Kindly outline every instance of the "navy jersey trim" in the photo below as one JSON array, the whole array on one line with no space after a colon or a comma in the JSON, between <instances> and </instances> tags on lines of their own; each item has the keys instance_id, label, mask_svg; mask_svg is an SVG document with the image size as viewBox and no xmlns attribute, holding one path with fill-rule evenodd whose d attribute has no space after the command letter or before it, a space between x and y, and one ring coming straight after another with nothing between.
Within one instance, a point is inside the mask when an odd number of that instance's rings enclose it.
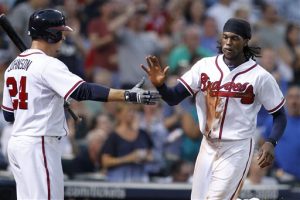
<instances>
[{"instance_id":1,"label":"navy jersey trim","mask_svg":"<svg viewBox=\"0 0 300 200\"><path fill-rule=\"evenodd\" d=\"M193 97L195 94L194 92L188 84L181 78L178 79L182 84L188 91Z\"/></svg>"},{"instance_id":2,"label":"navy jersey trim","mask_svg":"<svg viewBox=\"0 0 300 200\"><path fill-rule=\"evenodd\" d=\"M268 113L271 114L275 112L281 108L283 106L285 102L285 97L279 104L279 105L274 108L270 110L268 110Z\"/></svg>"},{"instance_id":3,"label":"navy jersey trim","mask_svg":"<svg viewBox=\"0 0 300 200\"><path fill-rule=\"evenodd\" d=\"M65 100L67 100L70 95L78 86L84 82L86 81L81 80L79 81L68 91L64 97Z\"/></svg>"},{"instance_id":4,"label":"navy jersey trim","mask_svg":"<svg viewBox=\"0 0 300 200\"><path fill-rule=\"evenodd\" d=\"M45 170L46 174L47 188L48 196L48 200L52 199L51 198L51 194L50 196L51 193L50 184L50 179L49 172L48 168L46 155L45 148L45 143L44 136L42 136L42 153L44 161Z\"/></svg>"},{"instance_id":5,"label":"navy jersey trim","mask_svg":"<svg viewBox=\"0 0 300 200\"><path fill-rule=\"evenodd\" d=\"M21 54L17 57L25 57L35 54L44 54L40 52L32 52L34 53L25 54Z\"/></svg>"},{"instance_id":6,"label":"navy jersey trim","mask_svg":"<svg viewBox=\"0 0 300 200\"><path fill-rule=\"evenodd\" d=\"M248 159L244 170L243 173L243 174L235 191L233 194L230 199L232 200L235 196L236 194L239 190L243 181L244 177L246 177L247 173L246 175L247 167L248 169L251 162L250 159L251 161L252 147L252 139L251 137L250 143L250 147Z\"/></svg>"},{"instance_id":7,"label":"navy jersey trim","mask_svg":"<svg viewBox=\"0 0 300 200\"><path fill-rule=\"evenodd\" d=\"M13 108L9 108L3 105L2 104L1 108L6 111L9 112L14 112L14 109Z\"/></svg>"}]
</instances>

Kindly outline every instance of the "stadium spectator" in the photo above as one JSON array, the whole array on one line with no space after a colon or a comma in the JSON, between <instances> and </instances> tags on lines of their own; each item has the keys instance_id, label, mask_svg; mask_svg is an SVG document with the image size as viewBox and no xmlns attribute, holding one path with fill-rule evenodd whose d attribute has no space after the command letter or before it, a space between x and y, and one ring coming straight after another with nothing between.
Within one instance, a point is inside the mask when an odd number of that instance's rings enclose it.
<instances>
[{"instance_id":1,"label":"stadium spectator","mask_svg":"<svg viewBox=\"0 0 300 200\"><path fill-rule=\"evenodd\" d=\"M15 1L10 1L6 2L2 1L0 3L0 13L4 13L7 14L7 12L11 9L12 5L14 2Z\"/></svg>"},{"instance_id":2,"label":"stadium spectator","mask_svg":"<svg viewBox=\"0 0 300 200\"><path fill-rule=\"evenodd\" d=\"M188 68L194 63L191 63L192 59L194 59L194 57L201 58L206 57L212 55L209 51L201 46L200 42L200 32L198 27L194 25L193 25L185 27L185 28L182 40L183 42L177 46L174 47L170 53L168 59L168 64L170 68L170 73L175 74L181 73L180 72L181 68Z\"/></svg>"},{"instance_id":3,"label":"stadium spectator","mask_svg":"<svg viewBox=\"0 0 300 200\"><path fill-rule=\"evenodd\" d=\"M274 5L265 3L261 8L262 17L258 22L254 24L254 32L258 40L259 45L263 48L266 47L277 49L283 45L284 41L284 37L285 25L281 20L276 8L275 9Z\"/></svg>"},{"instance_id":4,"label":"stadium spectator","mask_svg":"<svg viewBox=\"0 0 300 200\"><path fill-rule=\"evenodd\" d=\"M67 116L67 120L69 127L71 127L74 131L74 139L84 139L89 129L91 120L93 116L91 112L88 109L85 102L71 101L70 106L73 110L76 110L76 113L81 119L80 123L75 123L73 119L73 118L70 117L69 113L66 112Z\"/></svg>"},{"instance_id":5,"label":"stadium spectator","mask_svg":"<svg viewBox=\"0 0 300 200\"><path fill-rule=\"evenodd\" d=\"M198 125L195 120L197 118L196 109L192 103L192 99L186 99L182 104L172 107L164 103L163 105L164 119L164 124L168 131L168 136L166 139L165 149L166 157L167 162L169 167L175 162L182 159L187 161L194 162L197 156L199 150L201 139L201 135L199 130ZM177 76L173 75L167 78L168 84L172 85L176 84Z\"/></svg>"},{"instance_id":6,"label":"stadium spectator","mask_svg":"<svg viewBox=\"0 0 300 200\"><path fill-rule=\"evenodd\" d=\"M295 61L293 62L292 66L294 74L294 80L293 82L298 85L300 86L300 51L298 51L296 55Z\"/></svg>"},{"instance_id":7,"label":"stadium spectator","mask_svg":"<svg viewBox=\"0 0 300 200\"><path fill-rule=\"evenodd\" d=\"M8 165L7 159L5 157L1 151L0 152L0 170L6 170ZM1 146L0 148L1 150Z\"/></svg>"},{"instance_id":8,"label":"stadium spectator","mask_svg":"<svg viewBox=\"0 0 300 200\"><path fill-rule=\"evenodd\" d=\"M173 1L169 1L166 5L166 9L172 20L176 21L177 20L183 19L185 22L184 15L184 11L187 6L189 2L190 1L176 0L171 0Z\"/></svg>"},{"instance_id":9,"label":"stadium spectator","mask_svg":"<svg viewBox=\"0 0 300 200\"><path fill-rule=\"evenodd\" d=\"M149 182L149 177L145 167L147 162L153 161L153 156L152 149L153 145L151 139L147 133L139 128L139 125L137 113L135 105L124 105L126 104L117 106L116 120L117 119L115 130L109 135L102 149L101 158L101 163L106 173L107 180L111 182Z\"/></svg>"},{"instance_id":10,"label":"stadium spectator","mask_svg":"<svg viewBox=\"0 0 300 200\"><path fill-rule=\"evenodd\" d=\"M169 52L173 45L172 40L170 36L171 31L172 19L170 15L171 14L167 12L166 7L167 1L161 0L148 0L143 2L146 4L140 4L140 9L146 6L147 10L147 14L145 18L145 30L149 32L150 31L152 31L156 33L159 41L164 47L163 51L159 54L161 59L166 60L167 55L168 56Z\"/></svg>"},{"instance_id":11,"label":"stadium spectator","mask_svg":"<svg viewBox=\"0 0 300 200\"><path fill-rule=\"evenodd\" d=\"M286 94L289 80L292 80L293 75L293 71L291 69L287 68L285 64L281 61L281 59L277 57L277 54L275 50L271 48L263 48L261 52L261 56L259 59L258 63L262 66L270 73L271 73L276 80L280 88L284 95Z\"/></svg>"},{"instance_id":12,"label":"stadium spectator","mask_svg":"<svg viewBox=\"0 0 300 200\"><path fill-rule=\"evenodd\" d=\"M86 40L81 33L81 24L79 16L79 5L77 1L72 1L64 0L62 6L58 6L57 9L63 11L68 20L68 24L73 27L73 31L65 34L65 41L62 45L58 59L65 63L71 72L81 77L81 78L85 78L83 66L86 54L87 54Z\"/></svg>"},{"instance_id":13,"label":"stadium spectator","mask_svg":"<svg viewBox=\"0 0 300 200\"><path fill-rule=\"evenodd\" d=\"M107 135L111 133L113 131L114 119L110 118L112 117L105 113L98 113L93 119L91 123L91 127L89 132L91 133L96 132L99 130L104 131L105 135Z\"/></svg>"},{"instance_id":14,"label":"stadium spectator","mask_svg":"<svg viewBox=\"0 0 300 200\"><path fill-rule=\"evenodd\" d=\"M159 34L160 38L161 36L165 36L170 30L169 29L169 24L170 18L167 12L165 11L164 2L163 0L148 0L147 3L148 4L142 4L140 5L140 9L144 9L141 7L146 6L145 11L146 12L147 11L148 13L146 17L145 29L148 31L154 31Z\"/></svg>"},{"instance_id":15,"label":"stadium spectator","mask_svg":"<svg viewBox=\"0 0 300 200\"><path fill-rule=\"evenodd\" d=\"M94 70L92 75L91 78L93 83L104 84L104 85L113 86L112 74L109 70L102 68L98 68ZM86 107L91 114L92 116L96 116L98 113L103 112L104 112L105 103L100 102L88 101L84 102L84 103Z\"/></svg>"},{"instance_id":16,"label":"stadium spectator","mask_svg":"<svg viewBox=\"0 0 300 200\"><path fill-rule=\"evenodd\" d=\"M291 74L288 76L292 76L292 72L286 72L284 71L285 67L281 65L285 65L281 62L280 58L278 58L275 50L271 48L263 48L261 52L261 57L259 58L258 63L262 66L269 72L271 73L277 82L280 88L284 95L286 94L288 87L288 81L285 76L289 74ZM259 112L257 118L257 126L259 134L263 133L266 129L267 122L272 118L265 109L265 108L262 107Z\"/></svg>"},{"instance_id":17,"label":"stadium spectator","mask_svg":"<svg viewBox=\"0 0 300 200\"><path fill-rule=\"evenodd\" d=\"M119 71L120 75L119 79L122 89L131 88L135 83L135 81L140 79L140 77L146 75L140 67L139 69L140 64L145 63L145 57L150 54L157 55L163 51L164 46L160 43L158 35L154 32L148 32L144 30L146 21L146 14L144 9L136 9L133 15L129 17L127 24L118 30L116 35L118 42L118 55ZM146 81L145 85L150 84Z\"/></svg>"},{"instance_id":18,"label":"stadium spectator","mask_svg":"<svg viewBox=\"0 0 300 200\"><path fill-rule=\"evenodd\" d=\"M203 2L198 0L191 0L190 2L189 0L185 8L185 19L188 25L196 25L200 28L202 25L205 14L205 6Z\"/></svg>"},{"instance_id":19,"label":"stadium spectator","mask_svg":"<svg viewBox=\"0 0 300 200\"><path fill-rule=\"evenodd\" d=\"M74 131L78 130L78 128L74 127L74 123L72 124L74 121L70 120L71 125L68 126L74 129L70 129L69 138L72 143L73 147L73 151L74 157L63 157L63 167L66 171L63 172L71 178L76 178L78 174L85 176L81 173L90 173L97 172L101 171L101 159L100 154L102 146L109 134L112 130L113 126L112 121L109 116L103 113L100 113L94 117L91 121L91 127L89 131L85 131L85 136L80 138L76 137Z\"/></svg>"},{"instance_id":20,"label":"stadium spectator","mask_svg":"<svg viewBox=\"0 0 300 200\"><path fill-rule=\"evenodd\" d=\"M140 128L146 131L149 135L153 143L153 161L148 163L147 162L146 168L148 172L151 177L156 176L165 176L166 170L165 147L166 140L168 133L168 132L163 122L164 120L162 110L162 106L160 105L153 105L149 106L143 106L142 111L140 114Z\"/></svg>"},{"instance_id":21,"label":"stadium spectator","mask_svg":"<svg viewBox=\"0 0 300 200\"><path fill-rule=\"evenodd\" d=\"M254 153L250 166L248 174L243 186L257 185L264 186L269 185L267 186L273 185L277 185L278 183L278 181L273 177L267 176L267 174L270 169L270 167L262 168L259 167L257 159L258 153Z\"/></svg>"},{"instance_id":22,"label":"stadium spectator","mask_svg":"<svg viewBox=\"0 0 300 200\"><path fill-rule=\"evenodd\" d=\"M210 52L210 54L217 54L218 52L216 46L218 39L219 35L216 22L214 18L210 17L205 17L203 21L203 28L200 34L200 41L199 45Z\"/></svg>"},{"instance_id":23,"label":"stadium spectator","mask_svg":"<svg viewBox=\"0 0 300 200\"><path fill-rule=\"evenodd\" d=\"M278 199L278 192L279 194L278 187L279 183L278 182L274 177L268 175L268 173L270 169L270 167L263 168L263 169L259 167L257 159L258 153L256 152L253 157L250 166L248 174L243 184L243 189L246 189L251 192L249 192L241 193L240 195L241 199L252 199L252 200L261 198L262 199L274 200ZM261 188L260 192L255 190L252 188L257 188L257 187ZM262 189L266 188L266 190Z\"/></svg>"},{"instance_id":24,"label":"stadium spectator","mask_svg":"<svg viewBox=\"0 0 300 200\"><path fill-rule=\"evenodd\" d=\"M279 50L278 54L282 59L285 64L289 66L292 66L296 59L297 53L298 52L300 51L300 36L299 38L300 32L300 26L292 23L288 23L290 24L287 24L285 32L284 44Z\"/></svg>"},{"instance_id":25,"label":"stadium spectator","mask_svg":"<svg viewBox=\"0 0 300 200\"><path fill-rule=\"evenodd\" d=\"M66 158L62 160L62 164L64 172L69 178L73 178L75 176L79 174L86 173L91 173L95 172L99 173L101 169L100 160L101 162L100 154L101 148L107 137L107 135L104 130L99 129L96 131L91 132L87 135L86 139L86 143L84 143L78 144L78 151L74 158L70 159L66 159Z\"/></svg>"},{"instance_id":26,"label":"stadium spectator","mask_svg":"<svg viewBox=\"0 0 300 200\"><path fill-rule=\"evenodd\" d=\"M28 20L30 16L35 10L45 8L49 5L49 0L27 0L23 2L14 7L9 11L8 18L10 21L12 25L18 34L22 39L27 47L29 47L31 42L31 38L28 35L27 29L28 27ZM19 51L16 51L16 55L17 53Z\"/></svg>"},{"instance_id":27,"label":"stadium spectator","mask_svg":"<svg viewBox=\"0 0 300 200\"><path fill-rule=\"evenodd\" d=\"M281 140L278 144L275 149L275 166L279 171L278 176L280 182L280 180L284 181L284 174L290 174L294 176L294 181L300 182L300 156L299 158L300 142L299 138L300 134L300 86L294 85L289 88L286 96L287 118L287 126ZM264 133L263 137L267 138L271 131L271 125L272 121L270 119L266 130Z\"/></svg>"},{"instance_id":28,"label":"stadium spectator","mask_svg":"<svg viewBox=\"0 0 300 200\"><path fill-rule=\"evenodd\" d=\"M202 136L202 135L199 130L199 125L197 122L197 113L196 108L193 104L194 100L191 98L186 101L187 107L185 107L185 112L182 114L181 123L184 133L181 148L181 159L191 162L195 162L197 157L201 142Z\"/></svg>"},{"instance_id":29,"label":"stadium spectator","mask_svg":"<svg viewBox=\"0 0 300 200\"><path fill-rule=\"evenodd\" d=\"M234 9L232 6L232 0L220 0L218 1L206 10L206 14L211 17L212 17L216 20L218 29L218 32L222 32L225 22L230 18L234 16Z\"/></svg>"},{"instance_id":30,"label":"stadium spectator","mask_svg":"<svg viewBox=\"0 0 300 200\"><path fill-rule=\"evenodd\" d=\"M7 151L7 146L10 135L11 129L12 129L12 125L10 123L6 123L6 127L5 125L3 129L1 126L0 134L0 170L6 170L9 164L8 162ZM2 115L2 111L1 109L1 113ZM3 125L5 124L0 125L2 126Z\"/></svg>"},{"instance_id":31,"label":"stadium spectator","mask_svg":"<svg viewBox=\"0 0 300 200\"><path fill-rule=\"evenodd\" d=\"M300 4L300 0L264 0L267 2L271 3L275 5L279 12L279 15L286 21L288 21L300 25L300 14L299 10Z\"/></svg>"},{"instance_id":32,"label":"stadium spectator","mask_svg":"<svg viewBox=\"0 0 300 200\"><path fill-rule=\"evenodd\" d=\"M115 16L114 2L107 0L102 1L96 1L99 2L95 5L97 8L99 16L94 18L88 22L88 36L91 46L85 65L86 76L91 79L93 72L96 68L103 68L108 70L113 73L116 73L118 70L117 55L117 50L116 41L114 35L116 30L120 24L120 17L121 19L121 24L127 20L127 16L130 16L133 9L128 9L126 14L116 17Z\"/></svg>"},{"instance_id":33,"label":"stadium spectator","mask_svg":"<svg viewBox=\"0 0 300 200\"><path fill-rule=\"evenodd\" d=\"M193 168L194 168L192 163L183 160L179 160L175 162L174 162L171 167L171 181L175 183L190 183L191 181L191 177L193 173Z\"/></svg>"},{"instance_id":34,"label":"stadium spectator","mask_svg":"<svg viewBox=\"0 0 300 200\"><path fill-rule=\"evenodd\" d=\"M0 140L1 151L5 157L7 159L8 159L7 152L7 148L9 139L11 135L12 129L12 123L6 123L6 124L1 131L1 142ZM2 111L1 109L1 113L2 115Z\"/></svg>"},{"instance_id":35,"label":"stadium spectator","mask_svg":"<svg viewBox=\"0 0 300 200\"><path fill-rule=\"evenodd\" d=\"M250 13L249 8L248 8L245 6L241 6L237 8L234 13L234 17L239 18L246 20L249 20L250 16L249 17Z\"/></svg>"},{"instance_id":36,"label":"stadium spectator","mask_svg":"<svg viewBox=\"0 0 300 200\"><path fill-rule=\"evenodd\" d=\"M10 47L10 40L6 33L2 30L4 29L0 29L0 65L1 71L0 69L1 79L0 79L3 83L3 75L5 70L9 64L12 59L12 55L14 52Z\"/></svg>"}]
</instances>

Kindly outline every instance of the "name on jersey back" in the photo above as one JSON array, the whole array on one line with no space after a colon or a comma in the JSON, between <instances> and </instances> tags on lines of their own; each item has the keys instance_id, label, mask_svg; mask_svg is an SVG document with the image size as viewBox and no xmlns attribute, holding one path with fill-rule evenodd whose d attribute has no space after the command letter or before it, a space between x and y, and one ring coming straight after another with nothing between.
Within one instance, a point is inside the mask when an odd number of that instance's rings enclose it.
<instances>
[{"instance_id":1,"label":"name on jersey back","mask_svg":"<svg viewBox=\"0 0 300 200\"><path fill-rule=\"evenodd\" d=\"M32 62L31 60L27 59L17 59L13 61L10 65L8 69L8 73L9 72L12 70L23 70L27 71Z\"/></svg>"}]
</instances>

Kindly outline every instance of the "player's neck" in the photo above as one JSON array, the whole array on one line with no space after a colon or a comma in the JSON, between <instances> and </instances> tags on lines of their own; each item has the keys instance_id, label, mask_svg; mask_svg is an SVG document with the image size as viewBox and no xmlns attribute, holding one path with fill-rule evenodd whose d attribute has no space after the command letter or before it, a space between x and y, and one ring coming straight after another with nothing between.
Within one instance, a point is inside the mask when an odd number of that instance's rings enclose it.
<instances>
[{"instance_id":1,"label":"player's neck","mask_svg":"<svg viewBox=\"0 0 300 200\"><path fill-rule=\"evenodd\" d=\"M240 56L242 57L238 57L233 59L228 59L224 57L223 58L224 61L227 66L233 68L237 67L247 61L245 57L244 56Z\"/></svg>"},{"instance_id":2,"label":"player's neck","mask_svg":"<svg viewBox=\"0 0 300 200\"><path fill-rule=\"evenodd\" d=\"M46 55L53 56L51 50L51 48L50 48L48 43L42 40L33 40L32 42L31 49L37 49L43 51Z\"/></svg>"}]
</instances>

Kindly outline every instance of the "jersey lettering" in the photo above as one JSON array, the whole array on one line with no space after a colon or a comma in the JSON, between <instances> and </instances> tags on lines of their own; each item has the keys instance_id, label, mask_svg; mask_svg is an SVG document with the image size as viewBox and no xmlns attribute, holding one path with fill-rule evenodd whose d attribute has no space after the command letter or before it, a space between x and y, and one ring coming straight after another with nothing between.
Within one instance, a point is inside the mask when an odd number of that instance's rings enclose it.
<instances>
[{"instance_id":1,"label":"jersey lettering","mask_svg":"<svg viewBox=\"0 0 300 200\"><path fill-rule=\"evenodd\" d=\"M9 72L12 70L23 70L27 71L29 67L32 63L32 61L28 59L17 59L13 61L10 65L8 69L8 73Z\"/></svg>"},{"instance_id":2,"label":"jersey lettering","mask_svg":"<svg viewBox=\"0 0 300 200\"><path fill-rule=\"evenodd\" d=\"M8 77L6 81L6 85L9 89L9 93L12 99L13 106L14 110L20 109L24 109L24 110L28 109L28 105L27 102L28 98L28 94L26 91L26 77L24 76L22 76L20 80L20 82L19 91L18 91L18 87L16 79L13 77ZM19 93L18 98L17 96L18 92Z\"/></svg>"},{"instance_id":3,"label":"jersey lettering","mask_svg":"<svg viewBox=\"0 0 300 200\"><path fill-rule=\"evenodd\" d=\"M201 91L209 91L210 96L214 97L218 96L221 97L225 97L240 98L242 104L251 104L254 102L254 98L255 96L253 92L253 86L248 83L249 82L243 83L228 82L222 85L220 81L211 82L210 79L206 73L202 73L201 76ZM226 90L224 91L220 91L221 89Z\"/></svg>"}]
</instances>

